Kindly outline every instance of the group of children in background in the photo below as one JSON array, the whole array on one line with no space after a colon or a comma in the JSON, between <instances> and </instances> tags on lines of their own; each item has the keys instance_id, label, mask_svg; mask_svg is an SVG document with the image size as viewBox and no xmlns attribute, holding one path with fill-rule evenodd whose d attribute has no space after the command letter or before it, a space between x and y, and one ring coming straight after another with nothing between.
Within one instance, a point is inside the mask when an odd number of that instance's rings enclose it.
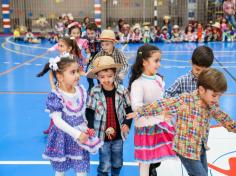
<instances>
[{"instance_id":1,"label":"group of children in background","mask_svg":"<svg viewBox=\"0 0 236 176\"><path fill-rule=\"evenodd\" d=\"M223 7L224 15L217 18L214 22L210 20L208 24L202 24L201 22L195 21L190 22L184 27L180 27L179 25L175 24L172 25L172 21L170 16L164 16L162 22L157 26L152 26L150 22L145 22L142 24L138 23L130 25L123 19L119 19L116 29L112 29L113 27L108 25L106 29L111 29L115 31L116 36L116 40L121 43L148 43L163 42L167 43L174 42L172 43L187 42L200 42L223 41L236 41L236 23L234 15L235 15L235 5L233 0L224 0ZM76 27L77 25L79 30L80 40L87 39L87 25L91 23L89 17L85 17L82 23L79 23L75 21L72 14L63 14L61 17L60 15L56 24L55 24L53 32L49 32L48 35L45 35L45 31L37 37L33 34L31 29L20 30L20 27L16 27L13 33L14 40L23 40L30 43L40 43L42 39L47 38L52 43L57 43L59 39L63 36L70 36L72 31L71 25ZM45 17L40 17L44 20L36 20L43 24L48 24ZM96 34L99 38L100 29L96 29ZM45 25L40 25L40 30L46 27ZM79 43L84 47L83 43Z\"/></svg>"},{"instance_id":2,"label":"group of children in background","mask_svg":"<svg viewBox=\"0 0 236 176\"><path fill-rule=\"evenodd\" d=\"M195 49L192 56L192 69L188 74L178 78L172 86L165 90L163 76L158 73L161 60L161 50L153 45L144 45L138 49L135 62L131 68L131 74L128 88L123 87L123 80L127 75L129 67L127 59L123 53L115 47L117 37L113 31L108 29L102 31L101 35L98 37L99 30L94 23L87 23L85 31L85 36L82 40L82 26L76 22L71 22L67 27L67 36L59 39L57 43L47 51L59 50L59 57L51 58L44 68L37 76L42 76L49 71L50 84L52 89L46 101L46 106L52 120L49 127L45 132L48 136L48 141L43 157L50 160L56 176L63 176L68 169L74 169L78 176L89 175L89 153L99 152L99 164L97 170L97 176L105 176L109 175L118 176L123 165L123 144L129 132L132 122L131 118L135 118L135 131L134 142L135 152L134 157L140 164L140 176L156 176L156 169L165 159L179 157L189 175L207 176L207 162L206 157L207 141L210 123L210 117L212 116L230 131L236 132L236 123L225 113L221 111L218 106L220 96L227 90L227 84L223 74L218 70L209 68L213 62L214 56L210 47L202 46ZM89 85L87 91L79 82L80 75L87 77ZM94 85L93 79L98 79L98 84Z\"/></svg>"}]
</instances>

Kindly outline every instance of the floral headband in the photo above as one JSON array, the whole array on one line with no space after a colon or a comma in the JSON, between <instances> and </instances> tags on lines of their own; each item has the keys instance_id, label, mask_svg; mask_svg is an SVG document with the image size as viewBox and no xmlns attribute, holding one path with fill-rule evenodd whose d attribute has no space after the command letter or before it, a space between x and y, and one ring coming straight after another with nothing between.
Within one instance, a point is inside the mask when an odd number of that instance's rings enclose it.
<instances>
[{"instance_id":1,"label":"floral headband","mask_svg":"<svg viewBox=\"0 0 236 176\"><path fill-rule=\"evenodd\" d=\"M73 56L69 54L71 53L66 52L64 53L61 54L61 55L54 58L50 58L49 61L49 68L54 71L57 71L59 68L57 64L57 63L61 61L62 58L68 58L73 59Z\"/></svg>"},{"instance_id":2,"label":"floral headband","mask_svg":"<svg viewBox=\"0 0 236 176\"><path fill-rule=\"evenodd\" d=\"M79 26L77 27L81 28L81 24L77 22L73 22L71 23L66 27L69 28L70 28L74 26Z\"/></svg>"}]
</instances>

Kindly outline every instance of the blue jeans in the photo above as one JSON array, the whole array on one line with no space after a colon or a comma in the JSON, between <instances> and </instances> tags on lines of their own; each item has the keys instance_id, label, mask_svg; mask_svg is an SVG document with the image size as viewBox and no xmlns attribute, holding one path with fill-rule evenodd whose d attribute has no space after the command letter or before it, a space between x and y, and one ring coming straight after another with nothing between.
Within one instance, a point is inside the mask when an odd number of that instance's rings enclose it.
<instances>
[{"instance_id":1,"label":"blue jeans","mask_svg":"<svg viewBox=\"0 0 236 176\"><path fill-rule=\"evenodd\" d=\"M194 160L186 158L180 155L178 155L182 163L187 171L189 176L208 176L208 166L207 162L206 151L203 145L202 148L201 153L200 160Z\"/></svg>"},{"instance_id":2,"label":"blue jeans","mask_svg":"<svg viewBox=\"0 0 236 176\"><path fill-rule=\"evenodd\" d=\"M233 27L235 29L236 28L236 24L235 17L234 15L226 15L226 18Z\"/></svg>"},{"instance_id":3,"label":"blue jeans","mask_svg":"<svg viewBox=\"0 0 236 176\"><path fill-rule=\"evenodd\" d=\"M111 169L111 175L114 176L119 176L121 168L122 168L123 164L123 141L121 140L116 140L114 141L108 141L104 142L104 144L99 150L99 165L97 169L98 175L99 176L108 176L108 174L110 171Z\"/></svg>"}]
</instances>

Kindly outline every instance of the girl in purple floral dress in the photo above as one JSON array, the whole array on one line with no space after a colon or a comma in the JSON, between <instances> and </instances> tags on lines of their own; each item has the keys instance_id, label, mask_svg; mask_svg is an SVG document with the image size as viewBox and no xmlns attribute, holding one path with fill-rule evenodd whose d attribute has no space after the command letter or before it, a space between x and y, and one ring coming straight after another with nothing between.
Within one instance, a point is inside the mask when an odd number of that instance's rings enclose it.
<instances>
[{"instance_id":1,"label":"girl in purple floral dress","mask_svg":"<svg viewBox=\"0 0 236 176\"><path fill-rule=\"evenodd\" d=\"M47 110L50 114L50 116L55 124L49 133L47 145L43 157L45 159L49 159L53 168L56 171L55 176L64 176L65 171L69 169L74 169L77 176L86 176L89 171L89 153L95 153L102 144L102 143L95 135L94 131L88 128L85 116L86 98L87 100L86 90L81 86L77 84L79 77L79 66L75 58L74 59L71 55L50 59L48 64L46 64L42 72L45 73L50 70L52 70L55 77L58 82L58 87L49 94L46 103Z\"/></svg>"}]
</instances>

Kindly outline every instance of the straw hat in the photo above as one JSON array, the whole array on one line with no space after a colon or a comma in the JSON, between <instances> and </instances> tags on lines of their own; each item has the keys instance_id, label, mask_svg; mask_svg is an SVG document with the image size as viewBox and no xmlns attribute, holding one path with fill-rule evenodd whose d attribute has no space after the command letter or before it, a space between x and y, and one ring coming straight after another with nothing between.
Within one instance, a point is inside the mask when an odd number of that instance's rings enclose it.
<instances>
[{"instance_id":1,"label":"straw hat","mask_svg":"<svg viewBox=\"0 0 236 176\"><path fill-rule=\"evenodd\" d=\"M170 16L166 15L163 17L163 20L170 20Z\"/></svg>"},{"instance_id":2,"label":"straw hat","mask_svg":"<svg viewBox=\"0 0 236 176\"><path fill-rule=\"evenodd\" d=\"M149 27L148 26L144 26L143 30L144 29L146 31L150 30L149 29Z\"/></svg>"},{"instance_id":3,"label":"straw hat","mask_svg":"<svg viewBox=\"0 0 236 176\"><path fill-rule=\"evenodd\" d=\"M90 69L87 74L87 77L90 78L95 78L97 73L100 71L107 69L115 68L118 69L123 65L121 64L117 64L115 63L113 58L110 56L99 56L101 57L97 57L93 62Z\"/></svg>"},{"instance_id":4,"label":"straw hat","mask_svg":"<svg viewBox=\"0 0 236 176\"><path fill-rule=\"evenodd\" d=\"M143 22L143 26L148 26L152 23L149 22Z\"/></svg>"},{"instance_id":5,"label":"straw hat","mask_svg":"<svg viewBox=\"0 0 236 176\"><path fill-rule=\"evenodd\" d=\"M106 29L105 30L104 29L100 35L100 36L99 40L108 41L110 41L115 42L116 40L115 34L113 30L110 30Z\"/></svg>"},{"instance_id":6,"label":"straw hat","mask_svg":"<svg viewBox=\"0 0 236 176\"><path fill-rule=\"evenodd\" d=\"M133 30L137 29L141 30L141 27L139 23L136 23L132 28Z\"/></svg>"},{"instance_id":7,"label":"straw hat","mask_svg":"<svg viewBox=\"0 0 236 176\"><path fill-rule=\"evenodd\" d=\"M216 27L216 28L220 29L220 23L219 22L215 22L212 26L212 27Z\"/></svg>"},{"instance_id":8,"label":"straw hat","mask_svg":"<svg viewBox=\"0 0 236 176\"><path fill-rule=\"evenodd\" d=\"M179 29L179 26L178 25L174 25L173 28L174 29Z\"/></svg>"},{"instance_id":9,"label":"straw hat","mask_svg":"<svg viewBox=\"0 0 236 176\"><path fill-rule=\"evenodd\" d=\"M163 26L161 29L161 31L166 30L168 30L167 26Z\"/></svg>"}]
</instances>

